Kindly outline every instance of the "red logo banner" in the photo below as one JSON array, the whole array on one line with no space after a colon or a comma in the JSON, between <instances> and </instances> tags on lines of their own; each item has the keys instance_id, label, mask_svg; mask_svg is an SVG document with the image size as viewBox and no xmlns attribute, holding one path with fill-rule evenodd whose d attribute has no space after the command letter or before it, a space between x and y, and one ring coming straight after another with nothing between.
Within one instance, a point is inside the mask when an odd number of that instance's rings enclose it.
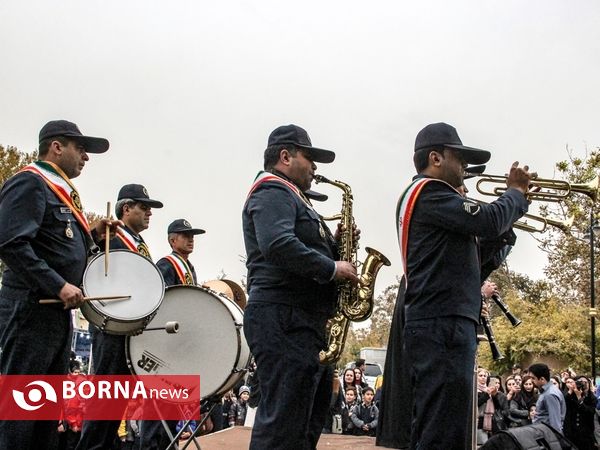
<instances>
[{"instance_id":1,"label":"red logo banner","mask_svg":"<svg viewBox=\"0 0 600 450\"><path fill-rule=\"evenodd\" d=\"M118 376L54 375L50 376L34 375L0 375L0 420L60 420L64 417L66 409L80 408L84 420L121 420L125 419L144 420L161 420L200 419L200 377L196 375L170 375Z\"/></svg>"}]
</instances>

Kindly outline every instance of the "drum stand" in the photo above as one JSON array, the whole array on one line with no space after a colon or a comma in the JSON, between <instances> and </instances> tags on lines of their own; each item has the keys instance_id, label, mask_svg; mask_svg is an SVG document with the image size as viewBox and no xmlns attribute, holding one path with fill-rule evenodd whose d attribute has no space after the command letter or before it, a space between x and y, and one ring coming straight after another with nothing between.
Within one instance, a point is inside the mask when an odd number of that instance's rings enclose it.
<instances>
[{"instance_id":1,"label":"drum stand","mask_svg":"<svg viewBox=\"0 0 600 450\"><path fill-rule=\"evenodd\" d=\"M193 440L197 450L202 450L199 442L196 438L200 433L204 424L210 417L213 410L220 401L220 398L216 398L201 401L200 405L194 412L193 416L197 413L201 414L205 410L205 415L198 423L195 430L192 432L191 436L187 438L181 450L186 450ZM179 450L178 443L181 436L188 428L193 419L190 419L186 421L179 432L174 436L173 436L167 423L164 419L160 419L166 432L171 441L169 445L165 450ZM184 411L180 408L182 412L182 417L184 417Z\"/></svg>"}]
</instances>

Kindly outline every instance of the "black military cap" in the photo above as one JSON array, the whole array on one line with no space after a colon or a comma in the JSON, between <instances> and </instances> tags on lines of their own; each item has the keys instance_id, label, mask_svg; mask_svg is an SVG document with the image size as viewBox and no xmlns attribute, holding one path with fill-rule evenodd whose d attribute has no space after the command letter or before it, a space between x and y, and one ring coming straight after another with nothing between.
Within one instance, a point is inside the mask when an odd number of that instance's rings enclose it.
<instances>
[{"instance_id":1,"label":"black military cap","mask_svg":"<svg viewBox=\"0 0 600 450\"><path fill-rule=\"evenodd\" d=\"M154 208L163 208L163 203L159 201L155 200L149 198L148 192L144 186L139 184L127 184L122 187L119 192L117 200L126 199L131 199L136 201L147 205Z\"/></svg>"},{"instance_id":2,"label":"black military cap","mask_svg":"<svg viewBox=\"0 0 600 450\"><path fill-rule=\"evenodd\" d=\"M188 233L193 235L204 234L205 230L197 228L192 228L191 224L187 220L183 219L177 219L172 222L168 227L168 233Z\"/></svg>"},{"instance_id":3,"label":"black military cap","mask_svg":"<svg viewBox=\"0 0 600 450\"><path fill-rule=\"evenodd\" d=\"M39 143L49 138L61 136L72 138L83 145L87 153L103 153L107 151L109 147L109 142L107 139L103 138L84 136L79 129L76 124L65 120L57 120L48 122L40 131L39 136Z\"/></svg>"},{"instance_id":4,"label":"black military cap","mask_svg":"<svg viewBox=\"0 0 600 450\"><path fill-rule=\"evenodd\" d=\"M314 147L313 146L307 132L302 127L291 124L276 128L269 136L268 141L268 147L277 145L292 144L306 151L314 162L325 163L330 163L334 161L335 157L335 152Z\"/></svg>"},{"instance_id":5,"label":"black military cap","mask_svg":"<svg viewBox=\"0 0 600 450\"><path fill-rule=\"evenodd\" d=\"M458 150L467 164L483 164L489 161L491 153L485 150L464 146L461 141L456 130L453 126L441 122L428 125L418 133L415 142L415 152L422 149L437 147L447 147L453 149Z\"/></svg>"}]
</instances>

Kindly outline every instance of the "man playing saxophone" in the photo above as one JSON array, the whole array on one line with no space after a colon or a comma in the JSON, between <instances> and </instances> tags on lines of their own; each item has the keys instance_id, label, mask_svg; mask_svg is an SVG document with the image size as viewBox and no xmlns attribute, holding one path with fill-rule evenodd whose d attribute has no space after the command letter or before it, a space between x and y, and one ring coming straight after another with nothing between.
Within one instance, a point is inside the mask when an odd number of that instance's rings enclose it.
<instances>
[{"instance_id":1,"label":"man playing saxophone","mask_svg":"<svg viewBox=\"0 0 600 450\"><path fill-rule=\"evenodd\" d=\"M488 205L481 205L462 197L457 190L463 183L464 170L467 164L484 164L490 159L490 152L463 146L454 127L444 123L430 124L418 133L415 144L414 162L418 175L400 198L398 212L399 239L406 277L404 343L406 361L411 378L414 402L411 437L411 449L453 449L460 450L470 447L468 428L473 381L472 376L476 347L476 329L481 309L480 285L481 279L477 237L498 237L508 231L512 224L528 210L526 195L531 177L527 166L521 168L514 162L507 178L508 189L499 199Z\"/></svg>"},{"instance_id":2,"label":"man playing saxophone","mask_svg":"<svg viewBox=\"0 0 600 450\"><path fill-rule=\"evenodd\" d=\"M335 157L334 152L313 147L306 131L294 124L276 128L269 137L264 156L264 172L260 172L250 190L243 211L243 229L247 258L249 299L244 316L244 331L251 351L255 358L262 396L253 428L250 449L315 450L328 411L332 382L332 368L319 363L319 352L326 346L325 333L327 320L333 315L337 296L335 280L358 282L355 265L339 260L336 240L303 193L310 188L316 169L316 163L332 163Z\"/></svg>"}]
</instances>

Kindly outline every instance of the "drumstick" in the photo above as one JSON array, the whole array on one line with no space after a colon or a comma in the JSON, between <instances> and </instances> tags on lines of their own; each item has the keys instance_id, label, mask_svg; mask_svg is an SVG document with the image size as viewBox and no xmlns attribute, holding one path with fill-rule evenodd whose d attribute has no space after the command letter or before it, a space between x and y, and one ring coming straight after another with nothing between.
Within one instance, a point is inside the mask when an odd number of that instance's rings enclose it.
<instances>
[{"instance_id":1,"label":"drumstick","mask_svg":"<svg viewBox=\"0 0 600 450\"><path fill-rule=\"evenodd\" d=\"M126 300L131 298L131 295L123 296L104 296L88 297L84 297L84 301L113 301ZM56 299L40 299L38 304L54 304L63 303L62 300Z\"/></svg>"},{"instance_id":2,"label":"drumstick","mask_svg":"<svg viewBox=\"0 0 600 450\"><path fill-rule=\"evenodd\" d=\"M109 276L108 275L109 258L110 242L110 225L111 224L107 223L105 233L105 259L104 263L105 267L105 277ZM107 219L110 220L111 212L111 205L110 200L107 204Z\"/></svg>"}]
</instances>

